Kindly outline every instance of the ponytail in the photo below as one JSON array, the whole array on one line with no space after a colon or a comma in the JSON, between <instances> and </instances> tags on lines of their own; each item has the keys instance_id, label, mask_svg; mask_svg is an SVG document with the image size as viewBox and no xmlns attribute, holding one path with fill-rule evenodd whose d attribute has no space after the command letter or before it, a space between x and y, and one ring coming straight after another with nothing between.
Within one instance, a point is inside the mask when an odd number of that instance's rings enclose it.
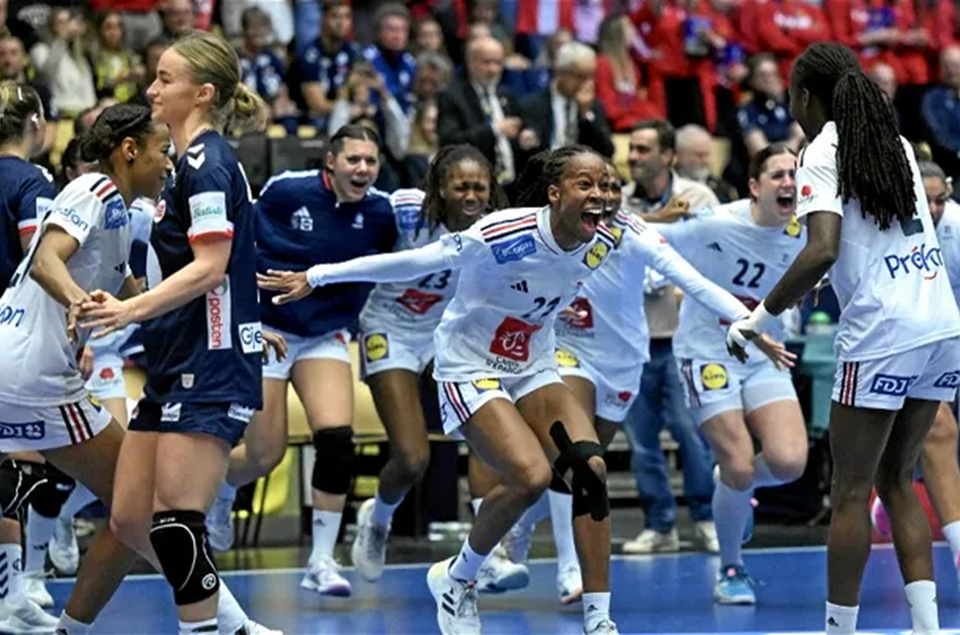
<instances>
[{"instance_id":1,"label":"ponytail","mask_svg":"<svg viewBox=\"0 0 960 635\"><path fill-rule=\"evenodd\" d=\"M238 83L233 95L233 112L227 114L226 130L234 134L247 134L261 132L266 128L267 120L267 108L263 99L246 85L242 83Z\"/></svg>"}]
</instances>

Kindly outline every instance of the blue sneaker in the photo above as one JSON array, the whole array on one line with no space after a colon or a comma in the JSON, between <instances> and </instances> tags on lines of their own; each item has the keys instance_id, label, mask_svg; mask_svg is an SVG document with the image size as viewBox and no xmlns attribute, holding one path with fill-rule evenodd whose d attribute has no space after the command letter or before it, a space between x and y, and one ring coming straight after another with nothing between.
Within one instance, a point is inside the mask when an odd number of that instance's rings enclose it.
<instances>
[{"instance_id":1,"label":"blue sneaker","mask_svg":"<svg viewBox=\"0 0 960 635\"><path fill-rule=\"evenodd\" d=\"M721 568L714 589L714 596L717 603L731 605L752 605L756 603L756 598L753 588L756 581L749 576L742 565L726 565Z\"/></svg>"}]
</instances>

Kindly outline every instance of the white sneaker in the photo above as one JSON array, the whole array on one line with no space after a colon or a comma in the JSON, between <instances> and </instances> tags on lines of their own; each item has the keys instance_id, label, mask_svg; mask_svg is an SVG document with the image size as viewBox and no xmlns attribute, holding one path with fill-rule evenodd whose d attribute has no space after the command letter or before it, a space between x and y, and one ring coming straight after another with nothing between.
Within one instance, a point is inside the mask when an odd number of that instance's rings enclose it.
<instances>
[{"instance_id":1,"label":"white sneaker","mask_svg":"<svg viewBox=\"0 0 960 635\"><path fill-rule=\"evenodd\" d=\"M351 552L353 564L360 575L367 581L374 582L381 578L385 566L386 546L390 528L384 529L374 522L371 517L375 506L375 499L367 499L360 507L357 516L357 533L353 543Z\"/></svg>"},{"instance_id":2,"label":"white sneaker","mask_svg":"<svg viewBox=\"0 0 960 635\"><path fill-rule=\"evenodd\" d=\"M437 604L437 622L442 635L472 635L481 633L481 626L478 614L476 584L459 581L450 576L449 568L456 556L434 564L429 570L427 577L428 586Z\"/></svg>"},{"instance_id":3,"label":"white sneaker","mask_svg":"<svg viewBox=\"0 0 960 635\"><path fill-rule=\"evenodd\" d=\"M340 566L330 555L324 555L310 562L300 585L302 588L316 592L321 595L337 597L349 597L352 593L352 588L349 582L340 573Z\"/></svg>"},{"instance_id":4,"label":"white sneaker","mask_svg":"<svg viewBox=\"0 0 960 635\"><path fill-rule=\"evenodd\" d=\"M17 597L16 604L11 604L9 600L4 602L3 612L3 619L0 619L0 632L18 634L53 633L59 624L59 619L47 613L37 604L24 595Z\"/></svg>"},{"instance_id":5,"label":"white sneaker","mask_svg":"<svg viewBox=\"0 0 960 635\"><path fill-rule=\"evenodd\" d=\"M581 571L578 563L573 562L568 564L561 568L558 568L557 577L557 586L560 603L564 606L578 602L582 599L583 589Z\"/></svg>"},{"instance_id":6,"label":"white sneaker","mask_svg":"<svg viewBox=\"0 0 960 635\"><path fill-rule=\"evenodd\" d=\"M236 496L236 489L222 487L208 513L205 522L208 534L208 541L212 549L216 552L226 552L232 548L234 541L234 534L232 516L232 511ZM232 492L233 496L225 495L228 491Z\"/></svg>"},{"instance_id":7,"label":"white sneaker","mask_svg":"<svg viewBox=\"0 0 960 635\"><path fill-rule=\"evenodd\" d=\"M526 565L528 563L534 526L518 523L516 523L502 539L501 544L507 556L513 563Z\"/></svg>"},{"instance_id":8,"label":"white sneaker","mask_svg":"<svg viewBox=\"0 0 960 635\"><path fill-rule=\"evenodd\" d=\"M624 554L644 554L670 552L677 552L680 548L678 532L676 526L666 533L661 533L651 529L646 529L634 540L624 543L623 550Z\"/></svg>"},{"instance_id":9,"label":"white sneaker","mask_svg":"<svg viewBox=\"0 0 960 635\"><path fill-rule=\"evenodd\" d=\"M54 606L54 601L47 589L45 585L46 576L41 572L35 573L24 573L23 577L24 591L27 597L41 607L46 608L50 608Z\"/></svg>"},{"instance_id":10,"label":"white sneaker","mask_svg":"<svg viewBox=\"0 0 960 635\"><path fill-rule=\"evenodd\" d=\"M620 635L616 624L611 619L605 619L598 623L593 629L589 630L584 629L584 635Z\"/></svg>"},{"instance_id":11,"label":"white sneaker","mask_svg":"<svg viewBox=\"0 0 960 635\"><path fill-rule=\"evenodd\" d=\"M249 619L244 626L233 635L284 635L282 631L271 629Z\"/></svg>"},{"instance_id":12,"label":"white sneaker","mask_svg":"<svg viewBox=\"0 0 960 635\"><path fill-rule=\"evenodd\" d=\"M478 592L496 594L527 587L529 583L529 571L526 565L514 563L508 558L504 549L499 544L488 557L478 572L477 576L476 585Z\"/></svg>"},{"instance_id":13,"label":"white sneaker","mask_svg":"<svg viewBox=\"0 0 960 635\"><path fill-rule=\"evenodd\" d=\"M48 554L51 561L57 571L65 575L75 575L79 566L79 550L72 518L58 518L55 528L54 535L48 545Z\"/></svg>"},{"instance_id":14,"label":"white sneaker","mask_svg":"<svg viewBox=\"0 0 960 635\"><path fill-rule=\"evenodd\" d=\"M703 550L709 553L716 554L720 552L718 538L715 523L712 521L701 521L695 523L695 533L697 542Z\"/></svg>"}]
</instances>

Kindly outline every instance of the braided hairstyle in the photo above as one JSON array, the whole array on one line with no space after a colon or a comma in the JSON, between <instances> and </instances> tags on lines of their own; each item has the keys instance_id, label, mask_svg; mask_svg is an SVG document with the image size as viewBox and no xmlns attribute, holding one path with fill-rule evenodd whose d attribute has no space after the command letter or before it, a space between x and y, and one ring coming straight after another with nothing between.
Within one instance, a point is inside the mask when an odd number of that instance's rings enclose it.
<instances>
[{"instance_id":1,"label":"braided hairstyle","mask_svg":"<svg viewBox=\"0 0 960 635\"><path fill-rule=\"evenodd\" d=\"M583 145L570 145L551 151L543 151L531 158L516 184L516 189L518 193L518 205L522 207L541 207L549 204L548 191L550 185L559 185L563 175L564 169L568 160L582 154L593 154L604 159L593 150Z\"/></svg>"},{"instance_id":2,"label":"braided hairstyle","mask_svg":"<svg viewBox=\"0 0 960 635\"><path fill-rule=\"evenodd\" d=\"M466 144L458 144L441 148L431 162L423 184L425 195L417 227L417 233L426 226L431 234L442 223L446 223L446 205L442 193L445 184L450 175L453 166L466 162L475 162L488 174L490 198L487 206L490 211L503 209L509 206L506 196L496 179L493 168L487 158L474 146Z\"/></svg>"},{"instance_id":3,"label":"braided hairstyle","mask_svg":"<svg viewBox=\"0 0 960 635\"><path fill-rule=\"evenodd\" d=\"M79 139L79 155L82 160L89 163L106 162L112 154L126 138L132 138L141 145L153 131L153 124L150 107L131 104L116 104L105 109L97 118L93 126Z\"/></svg>"},{"instance_id":4,"label":"braided hairstyle","mask_svg":"<svg viewBox=\"0 0 960 635\"><path fill-rule=\"evenodd\" d=\"M893 108L890 102L876 85L863 71L854 53L847 47L833 43L812 44L793 64L793 90L806 89L821 105L828 120L835 120L838 136L837 153L838 193L845 202L854 199L858 200L863 214L871 214L882 231L888 229L894 220L907 221L915 214L916 197L910 165L899 133Z\"/></svg>"}]
</instances>

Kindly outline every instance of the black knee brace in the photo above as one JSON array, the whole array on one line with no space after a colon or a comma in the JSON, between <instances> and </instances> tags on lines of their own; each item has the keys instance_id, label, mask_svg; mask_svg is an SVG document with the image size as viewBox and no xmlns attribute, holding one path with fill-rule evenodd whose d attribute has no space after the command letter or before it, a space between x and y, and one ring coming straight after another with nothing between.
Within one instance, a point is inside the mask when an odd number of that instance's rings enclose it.
<instances>
[{"instance_id":1,"label":"black knee brace","mask_svg":"<svg viewBox=\"0 0 960 635\"><path fill-rule=\"evenodd\" d=\"M156 553L165 577L173 589L175 602L178 606L200 602L215 594L219 587L219 576L208 546L205 516L202 512L185 510L173 510L154 514L150 535L150 541Z\"/></svg>"},{"instance_id":2,"label":"black knee brace","mask_svg":"<svg viewBox=\"0 0 960 635\"><path fill-rule=\"evenodd\" d=\"M47 482L47 474L46 465L9 459L0 463L0 507L3 517L14 518L19 511L22 505L36 490Z\"/></svg>"},{"instance_id":3,"label":"black knee brace","mask_svg":"<svg viewBox=\"0 0 960 635\"><path fill-rule=\"evenodd\" d=\"M61 471L53 465L49 463L45 465L46 481L35 489L30 498L30 505L36 513L47 518L55 518L59 516L62 507L76 487L76 482L73 478Z\"/></svg>"},{"instance_id":4,"label":"black knee brace","mask_svg":"<svg viewBox=\"0 0 960 635\"><path fill-rule=\"evenodd\" d=\"M557 493L570 495L572 493L566 482L558 471L554 468L553 472L553 476L548 489Z\"/></svg>"},{"instance_id":5,"label":"black knee brace","mask_svg":"<svg viewBox=\"0 0 960 635\"><path fill-rule=\"evenodd\" d=\"M609 516L609 500L606 485L589 465L589 459L595 456L603 458L603 447L596 442L584 441L572 442L562 423L558 421L554 423L550 430L550 434L560 452L555 464L555 469L558 474L565 474L568 470L572 470L573 476L572 480L573 514L575 518L589 513L594 521L601 521Z\"/></svg>"},{"instance_id":6,"label":"black knee brace","mask_svg":"<svg viewBox=\"0 0 960 635\"><path fill-rule=\"evenodd\" d=\"M313 434L313 441L316 451L316 458L312 478L312 487L318 491L336 495L342 495L347 493L354 475L355 459L352 429L349 425L319 430Z\"/></svg>"}]
</instances>

